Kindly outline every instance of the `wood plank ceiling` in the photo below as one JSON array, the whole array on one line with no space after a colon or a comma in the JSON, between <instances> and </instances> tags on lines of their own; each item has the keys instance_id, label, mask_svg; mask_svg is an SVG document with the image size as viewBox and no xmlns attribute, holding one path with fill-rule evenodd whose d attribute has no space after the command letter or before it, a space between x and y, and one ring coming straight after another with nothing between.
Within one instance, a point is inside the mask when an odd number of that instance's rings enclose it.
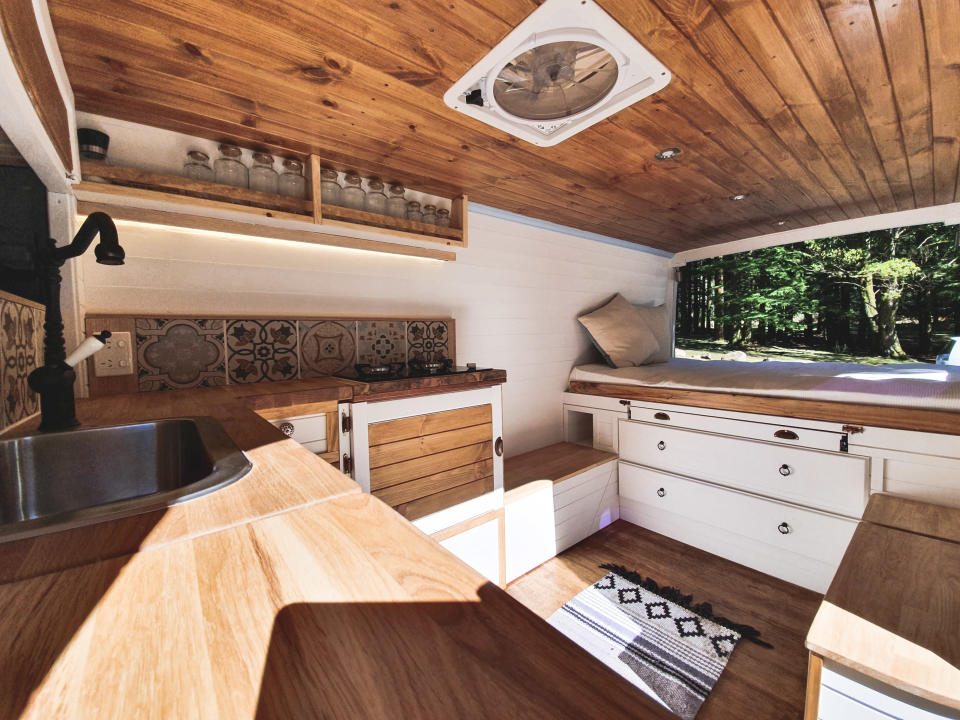
<instances>
[{"instance_id":1,"label":"wood plank ceiling","mask_svg":"<svg viewBox=\"0 0 960 720\"><path fill-rule=\"evenodd\" d=\"M441 97L448 87L538 5L528 0L48 0L54 26L80 110L285 154L316 153L337 167L404 181L408 186L446 196L466 192L479 203L673 251L814 224L959 200L960 128L960 1L948 0L599 0L600 4L674 73L669 87L553 148L538 148L446 108ZM672 145L684 150L674 161L656 161L653 154Z\"/></svg>"}]
</instances>

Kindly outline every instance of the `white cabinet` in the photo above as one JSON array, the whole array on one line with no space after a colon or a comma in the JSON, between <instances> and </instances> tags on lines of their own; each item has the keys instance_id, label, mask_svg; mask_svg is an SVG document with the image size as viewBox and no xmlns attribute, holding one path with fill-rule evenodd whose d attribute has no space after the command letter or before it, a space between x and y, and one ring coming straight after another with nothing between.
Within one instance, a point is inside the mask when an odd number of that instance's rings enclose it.
<instances>
[{"instance_id":1,"label":"white cabinet","mask_svg":"<svg viewBox=\"0 0 960 720\"><path fill-rule=\"evenodd\" d=\"M505 526L505 570L507 583L513 580L552 558L558 552L554 514L554 490L552 480L539 480L506 493L504 506Z\"/></svg>"},{"instance_id":2,"label":"white cabinet","mask_svg":"<svg viewBox=\"0 0 960 720\"><path fill-rule=\"evenodd\" d=\"M906 696L906 694L862 677L852 677L856 673L824 667L822 671L817 718L823 720L943 720L960 718L960 711L951 710L923 702L919 698Z\"/></svg>"},{"instance_id":3,"label":"white cabinet","mask_svg":"<svg viewBox=\"0 0 960 720\"><path fill-rule=\"evenodd\" d=\"M441 540L440 544L495 584L501 584L500 518L494 517L480 524Z\"/></svg>"}]
</instances>

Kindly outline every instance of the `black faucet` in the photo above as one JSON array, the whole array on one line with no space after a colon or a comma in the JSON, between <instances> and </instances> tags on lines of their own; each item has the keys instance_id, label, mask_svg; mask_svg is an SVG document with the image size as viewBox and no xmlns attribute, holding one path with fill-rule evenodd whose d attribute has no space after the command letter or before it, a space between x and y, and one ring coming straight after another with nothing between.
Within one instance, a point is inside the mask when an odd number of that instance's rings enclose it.
<instances>
[{"instance_id":1,"label":"black faucet","mask_svg":"<svg viewBox=\"0 0 960 720\"><path fill-rule=\"evenodd\" d=\"M61 268L67 260L83 254L99 233L99 242L95 249L96 262L107 265L123 265L125 254L118 241L117 230L111 218L103 212L94 212L87 217L69 245L57 248L55 240L49 238L39 246L37 254L37 272L44 284L46 312L44 328L45 332L44 364L29 375L27 384L40 395L41 413L40 432L63 430L79 425L75 412L74 394L75 370L67 364L60 299L61 285Z\"/></svg>"}]
</instances>

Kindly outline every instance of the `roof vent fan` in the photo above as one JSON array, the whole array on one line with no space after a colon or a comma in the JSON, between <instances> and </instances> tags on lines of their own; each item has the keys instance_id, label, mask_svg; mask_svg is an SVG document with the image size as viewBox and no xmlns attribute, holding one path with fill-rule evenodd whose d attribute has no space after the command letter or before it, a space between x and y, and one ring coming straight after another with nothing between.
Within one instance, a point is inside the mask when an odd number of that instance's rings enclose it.
<instances>
[{"instance_id":1,"label":"roof vent fan","mask_svg":"<svg viewBox=\"0 0 960 720\"><path fill-rule=\"evenodd\" d=\"M670 72L624 29L592 0L547 0L530 15L445 93L444 100L448 106L541 147L554 145L666 86L671 78Z\"/></svg>"}]
</instances>

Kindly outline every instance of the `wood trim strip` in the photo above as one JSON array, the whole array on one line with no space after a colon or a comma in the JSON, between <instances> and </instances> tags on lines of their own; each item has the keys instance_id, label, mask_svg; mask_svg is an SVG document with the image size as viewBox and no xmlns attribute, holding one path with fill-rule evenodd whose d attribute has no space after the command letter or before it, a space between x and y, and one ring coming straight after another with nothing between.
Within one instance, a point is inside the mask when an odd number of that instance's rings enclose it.
<instances>
[{"instance_id":1,"label":"wood trim strip","mask_svg":"<svg viewBox=\"0 0 960 720\"><path fill-rule=\"evenodd\" d=\"M370 470L370 483L371 491L388 487L393 485L469 464L492 456L492 442L489 441L426 456Z\"/></svg>"},{"instance_id":2,"label":"wood trim strip","mask_svg":"<svg viewBox=\"0 0 960 720\"><path fill-rule=\"evenodd\" d=\"M59 158L68 173L73 171L72 139L70 130L69 113L47 55L32 2L28 0L3 0L3 8L0 14L0 28L21 82Z\"/></svg>"},{"instance_id":3,"label":"wood trim strip","mask_svg":"<svg viewBox=\"0 0 960 720\"><path fill-rule=\"evenodd\" d=\"M326 205L323 213L324 217L350 224L360 224L391 229L397 231L409 232L429 237L436 242L452 241L459 245L462 232L455 228L447 228L425 223L387 216L335 205Z\"/></svg>"},{"instance_id":4,"label":"wood trim strip","mask_svg":"<svg viewBox=\"0 0 960 720\"><path fill-rule=\"evenodd\" d=\"M497 508L463 521L454 525L431 534L431 537L438 543L491 521L503 515L503 508Z\"/></svg>"},{"instance_id":5,"label":"wood trim strip","mask_svg":"<svg viewBox=\"0 0 960 720\"><path fill-rule=\"evenodd\" d=\"M906 430L922 431L960 436L960 413L946 411L861 404L707 391L658 388L607 383L570 381L569 392L631 400L654 402L767 415L771 415Z\"/></svg>"},{"instance_id":6,"label":"wood trim strip","mask_svg":"<svg viewBox=\"0 0 960 720\"><path fill-rule=\"evenodd\" d=\"M368 431L368 443L371 448L384 444L481 424L492 422L492 405L481 405L370 424Z\"/></svg>"},{"instance_id":7,"label":"wood trim strip","mask_svg":"<svg viewBox=\"0 0 960 720\"><path fill-rule=\"evenodd\" d=\"M467 465L373 491L372 494L393 507L426 497L433 494L488 477L493 477L493 461L491 457L483 460Z\"/></svg>"},{"instance_id":8,"label":"wood trim strip","mask_svg":"<svg viewBox=\"0 0 960 720\"><path fill-rule=\"evenodd\" d=\"M804 720L818 720L819 714L819 702L823 659L818 655L812 652L808 656L808 665L805 698L805 705Z\"/></svg>"},{"instance_id":9,"label":"wood trim strip","mask_svg":"<svg viewBox=\"0 0 960 720\"><path fill-rule=\"evenodd\" d=\"M338 401L325 401L321 402L296 404L283 407L278 407L266 408L255 410L256 414L268 421L280 420L299 416L323 414L332 414L336 416L338 408Z\"/></svg>"},{"instance_id":10,"label":"wood trim strip","mask_svg":"<svg viewBox=\"0 0 960 720\"><path fill-rule=\"evenodd\" d=\"M322 164L318 156L312 154L309 159L310 176L310 187L313 221L318 224L323 223L322 196L322 179L321 174L322 168Z\"/></svg>"},{"instance_id":11,"label":"wood trim strip","mask_svg":"<svg viewBox=\"0 0 960 720\"><path fill-rule=\"evenodd\" d=\"M0 290L0 300L4 300L26 306L38 309L45 310L45 306L42 304L35 301L20 297L10 293Z\"/></svg>"},{"instance_id":12,"label":"wood trim strip","mask_svg":"<svg viewBox=\"0 0 960 720\"><path fill-rule=\"evenodd\" d=\"M492 423L488 423L436 433L380 445L370 448L370 466L371 470L397 463L433 455L443 451L454 449L492 440Z\"/></svg>"},{"instance_id":13,"label":"wood trim strip","mask_svg":"<svg viewBox=\"0 0 960 720\"><path fill-rule=\"evenodd\" d=\"M78 213L85 215L98 210L105 211L115 219L125 220L232 234L236 234L377 252L396 255L446 261L456 261L456 253L452 252L330 234L311 230L297 230L234 220L206 217L183 213L156 210L80 200L78 204ZM230 209L242 209L245 207L222 203ZM299 220L312 223L310 219L302 216L294 216ZM201 201L207 203L214 201Z\"/></svg>"}]
</instances>

